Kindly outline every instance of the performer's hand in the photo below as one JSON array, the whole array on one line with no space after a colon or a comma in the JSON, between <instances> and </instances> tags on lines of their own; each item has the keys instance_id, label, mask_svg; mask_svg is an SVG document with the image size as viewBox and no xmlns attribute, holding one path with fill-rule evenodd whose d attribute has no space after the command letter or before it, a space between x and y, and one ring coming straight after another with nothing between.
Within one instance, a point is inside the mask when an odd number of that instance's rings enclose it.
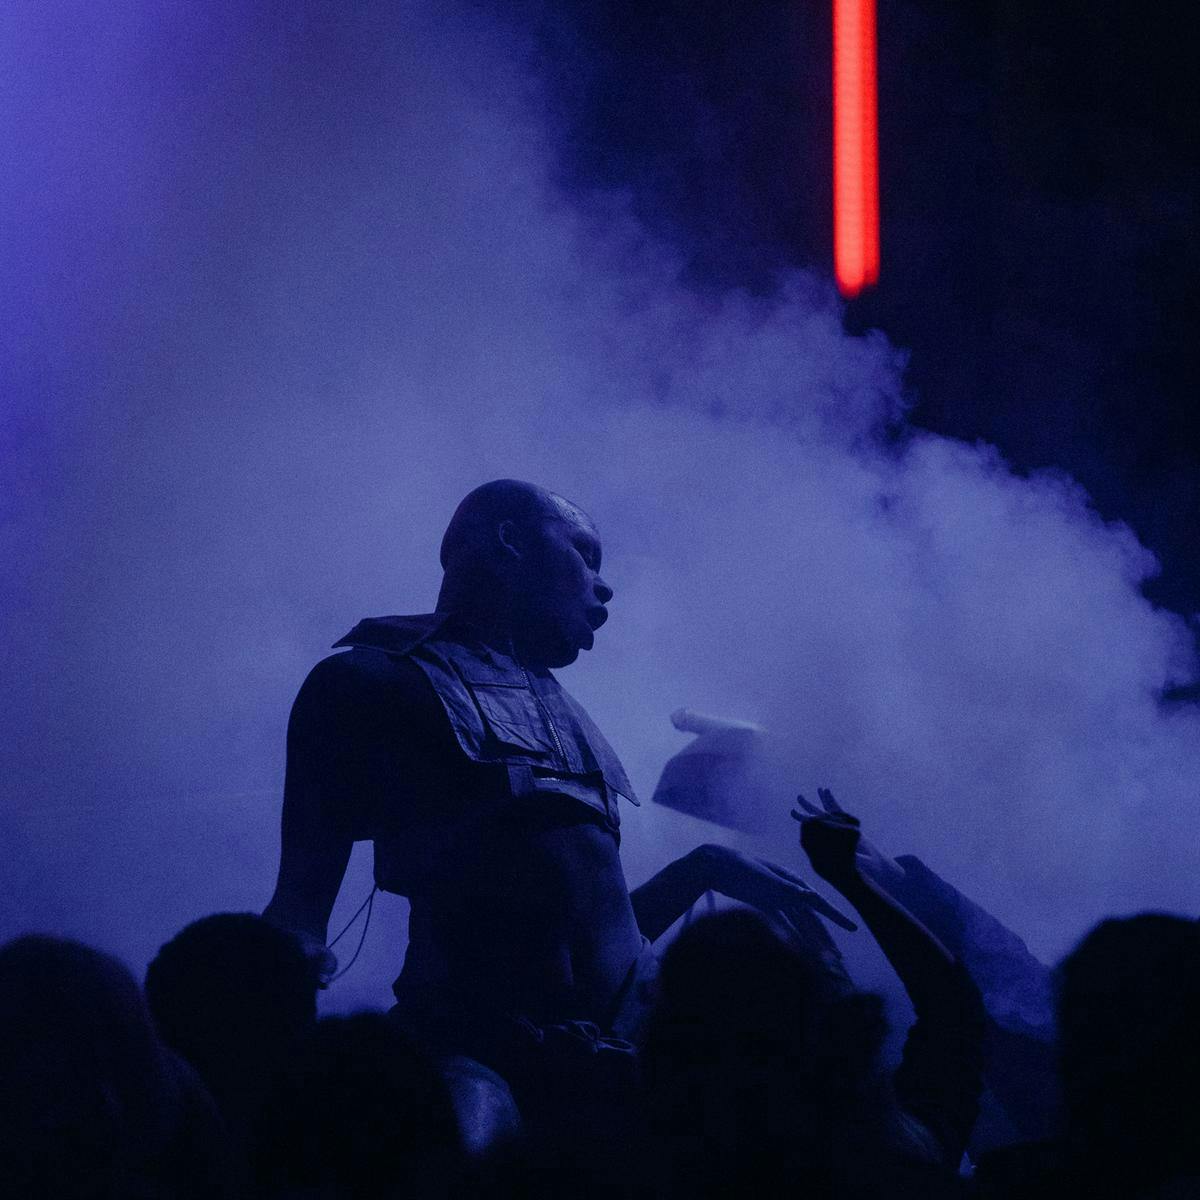
<instances>
[{"instance_id":1,"label":"performer's hand","mask_svg":"<svg viewBox=\"0 0 1200 1200\"><path fill-rule=\"evenodd\" d=\"M300 943L305 955L316 974L317 986L321 989L327 988L337 971L338 961L334 952L325 945L323 941L310 934L293 931Z\"/></svg>"},{"instance_id":2,"label":"performer's hand","mask_svg":"<svg viewBox=\"0 0 1200 1200\"><path fill-rule=\"evenodd\" d=\"M716 844L705 844L694 852L700 865L703 886L766 913L781 912L787 916L815 912L845 929L856 930L858 926L827 901L803 880L784 868L764 860L750 857L734 849Z\"/></svg>"},{"instance_id":3,"label":"performer's hand","mask_svg":"<svg viewBox=\"0 0 1200 1200\"><path fill-rule=\"evenodd\" d=\"M335 953L327 947L323 947L321 953L317 956L316 961L318 988L323 989L327 988L337 973L339 964Z\"/></svg>"},{"instance_id":4,"label":"performer's hand","mask_svg":"<svg viewBox=\"0 0 1200 1200\"><path fill-rule=\"evenodd\" d=\"M861 835L860 830L855 855L858 870L886 890L902 881L905 875L904 868L895 860L884 854L872 843ZM809 849L804 844L804 828L806 823L817 818L846 818L858 828L858 821L843 810L829 789L819 787L818 794L822 808L818 807L805 799L803 795L797 795L799 810L793 809L790 815L801 824L800 837L802 848ZM814 869L821 873L814 862Z\"/></svg>"}]
</instances>

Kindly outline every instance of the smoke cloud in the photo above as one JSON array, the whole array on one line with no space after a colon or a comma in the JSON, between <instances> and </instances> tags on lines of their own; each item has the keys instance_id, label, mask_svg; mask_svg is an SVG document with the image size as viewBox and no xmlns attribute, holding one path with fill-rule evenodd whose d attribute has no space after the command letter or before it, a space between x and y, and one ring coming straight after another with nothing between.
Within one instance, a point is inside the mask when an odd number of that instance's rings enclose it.
<instances>
[{"instance_id":1,"label":"smoke cloud","mask_svg":"<svg viewBox=\"0 0 1200 1200\"><path fill-rule=\"evenodd\" d=\"M33 928L87 938L139 968L184 922L210 911L262 907L273 885L287 709L308 668L361 616L432 608L440 534L461 495L489 477L522 476L564 493L596 516L616 597L594 653L562 675L616 745L644 799L684 738L667 719L680 704L761 723L777 737L800 792L828 784L889 852L914 852L1055 958L1099 915L1143 907L1195 910L1200 717L1159 705L1162 685L1195 675L1186 622L1147 603L1138 586L1157 566L1126 527L1103 523L1068 477L1016 477L992 449L913 432L904 426L904 355L881 335L846 336L829 279L795 271L775 299L690 293L671 252L640 228L621 193L572 204L552 186L555 145L519 47L477 10L435 3L184 6L129 0L118 6L13 4L0 18L15 64L2 108L9 163L0 186L5 238L0 613L4 626L3 836L9 867L0 902L0 938ZM326 997L330 1008L382 1003L402 957L404 901L382 896L361 965ZM649 805L626 814L623 852L631 884L695 842L734 836ZM781 795L778 834L742 845L799 868L789 794ZM359 847L333 921L335 931L370 889L369 852Z\"/></svg>"}]
</instances>

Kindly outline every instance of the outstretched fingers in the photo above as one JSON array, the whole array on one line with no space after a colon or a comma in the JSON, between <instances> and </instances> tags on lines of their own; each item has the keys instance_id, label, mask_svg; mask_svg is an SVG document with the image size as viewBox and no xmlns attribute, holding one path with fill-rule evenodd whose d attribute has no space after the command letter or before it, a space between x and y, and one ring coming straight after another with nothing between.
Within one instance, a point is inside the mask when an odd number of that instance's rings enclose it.
<instances>
[{"instance_id":1,"label":"outstretched fingers","mask_svg":"<svg viewBox=\"0 0 1200 1200\"><path fill-rule=\"evenodd\" d=\"M836 946L824 924L818 919L810 908L802 911L775 910L768 914L768 918L786 937L789 942L798 949L805 951L816 949L837 953Z\"/></svg>"},{"instance_id":2,"label":"outstretched fingers","mask_svg":"<svg viewBox=\"0 0 1200 1200\"><path fill-rule=\"evenodd\" d=\"M818 788L818 796L823 806L825 813L833 815L846 815L844 810L836 800L831 790L827 788Z\"/></svg>"},{"instance_id":3,"label":"outstretched fingers","mask_svg":"<svg viewBox=\"0 0 1200 1200\"><path fill-rule=\"evenodd\" d=\"M814 891L809 891L806 895L807 907L832 923L849 932L856 932L858 928L857 924L824 899L820 894Z\"/></svg>"},{"instance_id":4,"label":"outstretched fingers","mask_svg":"<svg viewBox=\"0 0 1200 1200\"><path fill-rule=\"evenodd\" d=\"M804 913L815 912L848 931L857 931L857 924L845 916L802 878L785 868L769 861L760 859L758 865L778 881L782 892L779 905L782 910Z\"/></svg>"},{"instance_id":5,"label":"outstretched fingers","mask_svg":"<svg viewBox=\"0 0 1200 1200\"><path fill-rule=\"evenodd\" d=\"M761 865L772 874L787 883L809 894L813 889L804 879L785 868L767 860L759 860Z\"/></svg>"},{"instance_id":6,"label":"outstretched fingers","mask_svg":"<svg viewBox=\"0 0 1200 1200\"><path fill-rule=\"evenodd\" d=\"M849 818L850 816L840 805L829 788L819 787L817 792L820 803L820 807L807 800L803 794L798 794L796 798L799 808L789 811L792 818L801 822L813 817L838 817Z\"/></svg>"},{"instance_id":7,"label":"outstretched fingers","mask_svg":"<svg viewBox=\"0 0 1200 1200\"><path fill-rule=\"evenodd\" d=\"M791 818L801 822L812 816L823 815L823 810L808 801L803 794L797 794L796 801L799 807L790 811Z\"/></svg>"}]
</instances>

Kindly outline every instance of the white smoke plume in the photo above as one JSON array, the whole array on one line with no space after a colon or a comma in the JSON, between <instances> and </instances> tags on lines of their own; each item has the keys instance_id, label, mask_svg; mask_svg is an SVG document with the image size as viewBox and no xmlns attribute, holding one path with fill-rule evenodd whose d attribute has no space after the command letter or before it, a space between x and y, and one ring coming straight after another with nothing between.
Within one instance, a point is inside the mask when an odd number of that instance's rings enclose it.
<instances>
[{"instance_id":1,"label":"white smoke plume","mask_svg":"<svg viewBox=\"0 0 1200 1200\"><path fill-rule=\"evenodd\" d=\"M433 607L440 533L460 496L489 477L522 476L567 494L597 517L616 600L594 653L562 675L620 750L644 799L682 738L666 717L679 704L762 722L789 747L798 792L829 784L886 850L916 853L1055 958L1100 914L1144 907L1195 910L1200 718L1158 705L1160 687L1194 674L1186 622L1149 605L1138 589L1155 564L1128 529L1100 521L1068 478L1015 478L995 451L903 429L903 355L880 335L847 337L829 279L796 272L779 300L697 298L680 283L672 254L640 232L619 195L575 208L551 186L554 147L537 93L506 35L473 10L440 3L184 6L129 0L119 6L14 4L0 19L14 65L2 109L11 166L0 185L5 230L0 616L4 624L3 840L9 865L0 901L0 937L35 928L85 937L141 967L184 922L211 911L262 907L273 887L286 713L304 673L358 617ZM382 898L360 967L326 997L330 1007L384 1003L403 951L402 900ZM731 836L649 805L626 816L624 854L631 883L697 841ZM783 794L777 836L749 847L801 866ZM368 856L357 853L332 929L370 888Z\"/></svg>"}]
</instances>

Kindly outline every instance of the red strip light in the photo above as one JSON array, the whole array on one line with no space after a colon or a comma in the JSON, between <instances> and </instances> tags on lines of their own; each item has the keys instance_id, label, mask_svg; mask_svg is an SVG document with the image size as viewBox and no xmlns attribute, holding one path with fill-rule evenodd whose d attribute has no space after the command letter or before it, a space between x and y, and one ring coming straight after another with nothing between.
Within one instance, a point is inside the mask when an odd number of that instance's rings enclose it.
<instances>
[{"instance_id":1,"label":"red strip light","mask_svg":"<svg viewBox=\"0 0 1200 1200\"><path fill-rule=\"evenodd\" d=\"M875 0L833 0L834 225L835 274L841 294L851 298L879 280L879 212Z\"/></svg>"}]
</instances>

